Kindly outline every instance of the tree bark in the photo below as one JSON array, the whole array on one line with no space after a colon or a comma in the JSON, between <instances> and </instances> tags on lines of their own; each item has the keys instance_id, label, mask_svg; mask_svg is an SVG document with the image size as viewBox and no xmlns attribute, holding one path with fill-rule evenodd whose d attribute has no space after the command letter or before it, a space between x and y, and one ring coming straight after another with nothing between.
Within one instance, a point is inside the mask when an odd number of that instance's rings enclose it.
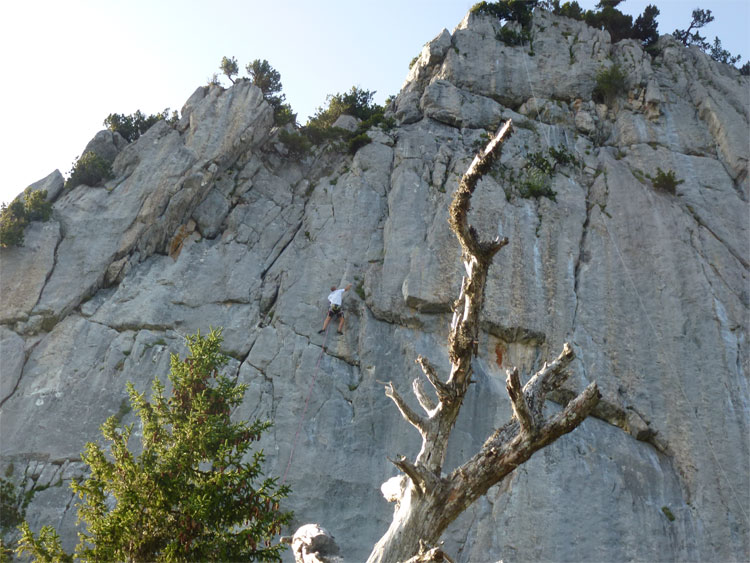
<instances>
[{"instance_id":1,"label":"tree bark","mask_svg":"<svg viewBox=\"0 0 750 563\"><path fill-rule=\"evenodd\" d=\"M449 223L460 244L466 273L463 279L459 297L454 304L448 347L451 364L448 378L444 382L428 359L420 356L417 361L437 398L437 402L426 393L418 377L413 384L413 392L423 412L415 412L400 395L392 383L385 386L386 395L393 400L404 419L417 429L422 437L422 446L414 462L402 457L392 461L407 477L405 486L396 504L393 520L387 532L373 548L367 563L384 563L439 560L446 555L436 546L442 533L467 507L539 450L579 425L598 402L600 395L594 382L559 413L546 421L543 416L543 406L547 393L560 386L567 376L566 368L574 358L573 349L566 343L561 354L550 364L546 364L522 387L517 369L508 371L506 386L513 410L513 418L490 436L477 454L446 477L442 473L449 437L471 380L472 361L479 335L479 323L488 271L495 254L508 243L507 238L482 241L468 221L471 197L479 181L499 155L502 144L512 131L510 119L472 162L460 182L449 209Z\"/></svg>"}]
</instances>

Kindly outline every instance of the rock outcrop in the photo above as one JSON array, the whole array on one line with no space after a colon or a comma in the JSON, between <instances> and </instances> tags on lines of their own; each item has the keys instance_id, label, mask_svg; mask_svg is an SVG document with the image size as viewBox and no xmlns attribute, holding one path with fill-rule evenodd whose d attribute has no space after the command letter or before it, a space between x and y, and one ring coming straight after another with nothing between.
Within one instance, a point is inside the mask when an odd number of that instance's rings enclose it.
<instances>
[{"instance_id":1,"label":"rock outcrop","mask_svg":"<svg viewBox=\"0 0 750 563\"><path fill-rule=\"evenodd\" d=\"M271 418L276 423L263 442L269 473L288 476L296 518L289 533L305 522L318 522L336 536L344 561L363 561L390 521L392 509L380 495L380 484L397 474L386 458L415 452L419 442L386 398L378 381L388 380L405 390L419 369L413 360L422 353L438 367L447 365L444 343L461 276L458 246L446 223L449 196L486 133L511 117L517 130L504 149L501 165L474 196L474 223L485 233L509 237L490 272L475 380L452 437L448 463L454 466L474 453L494 428L511 416L504 386L504 368L516 364L528 374L569 340L578 355L562 402L596 378L604 396L596 417L540 453L466 512L445 536L445 550L460 561L597 560L746 560L750 558L748 342L750 235L748 222L750 81L732 68L663 36L653 58L630 39L611 45L608 33L538 10L532 25L533 46L508 46L496 38L500 22L470 13L452 33L445 30L425 46L390 110L399 126L369 131L372 141L350 156L318 150L299 160L280 152L272 109L250 82L199 88L188 100L174 129L162 121L124 148L111 134L94 137L111 149L115 176L101 188L56 189L53 220L29 226L24 247L0 250L1 471L11 482L32 492L26 516L34 528L54 524L69 548L75 544L75 506L67 483L85 470L78 458L85 442L97 439L99 425L113 413L129 423L125 381L142 390L169 371L169 353L183 353L182 335L222 325L230 371L250 386L239 416ZM522 177L535 152L568 151L578 163L559 162L546 180L555 197L524 197L509 179ZM319 335L328 287L343 282L355 285L345 298L346 335L329 340L314 387L309 386L324 339ZM628 74L627 90L609 105L592 101L597 72L616 63ZM658 169L676 173L674 193L653 188ZM308 408L295 444L303 404Z\"/></svg>"}]
</instances>

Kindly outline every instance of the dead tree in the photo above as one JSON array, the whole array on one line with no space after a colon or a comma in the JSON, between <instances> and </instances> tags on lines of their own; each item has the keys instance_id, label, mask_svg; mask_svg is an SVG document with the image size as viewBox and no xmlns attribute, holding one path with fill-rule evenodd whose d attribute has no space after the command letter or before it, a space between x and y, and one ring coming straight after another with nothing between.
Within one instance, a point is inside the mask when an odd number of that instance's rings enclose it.
<instances>
[{"instance_id":1,"label":"dead tree","mask_svg":"<svg viewBox=\"0 0 750 563\"><path fill-rule=\"evenodd\" d=\"M466 273L454 311L448 345L451 366L449 377L445 381L425 357L416 358L424 376L433 388L437 401L425 392L420 377L413 381L413 392L423 411L415 413L390 382L384 392L394 401L402 416L422 435L422 447L414 462L404 457L391 461L404 473L396 492L390 495L396 504L393 521L386 533L373 548L367 563L383 562L443 560L431 558L429 548L436 545L443 532L466 508L539 450L579 425L601 398L596 383L592 383L557 414L545 420L543 408L547 393L561 385L567 376L567 367L575 356L572 349L566 342L560 355L550 363L545 365L522 387L517 368L508 371L506 385L513 412L512 419L492 434L475 456L446 476L442 472L449 438L471 380L472 361L479 335L480 317L488 271L495 254L508 243L507 238L482 241L468 221L471 197L479 181L498 157L502 143L512 132L509 120L471 164L461 180L449 210L449 223L460 244Z\"/></svg>"}]
</instances>

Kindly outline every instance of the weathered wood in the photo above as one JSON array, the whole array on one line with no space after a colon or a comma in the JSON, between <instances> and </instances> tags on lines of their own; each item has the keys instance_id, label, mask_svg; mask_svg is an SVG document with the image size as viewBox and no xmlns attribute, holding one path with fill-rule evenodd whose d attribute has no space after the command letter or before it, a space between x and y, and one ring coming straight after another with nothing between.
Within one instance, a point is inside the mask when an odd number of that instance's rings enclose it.
<instances>
[{"instance_id":1,"label":"weathered wood","mask_svg":"<svg viewBox=\"0 0 750 563\"><path fill-rule=\"evenodd\" d=\"M575 356L567 343L560 356L537 372L523 388L517 370L508 372L507 389L515 416L490 436L477 454L445 478L442 473L449 437L471 380L472 362L479 336L480 317L488 272L494 256L508 241L505 237L483 242L468 221L471 197L479 181L499 155L502 143L512 132L510 119L472 162L460 182L449 209L449 223L461 246L466 275L462 281L459 297L454 303L448 349L451 366L447 381L443 382L427 359L420 356L417 360L437 396L437 403L427 396L418 379L413 382L413 391L425 414L421 416L409 407L391 384L385 386L386 395L393 400L405 420L417 428L422 436L422 447L413 463L403 457L393 462L409 478L397 502L392 523L371 553L367 563L441 561L446 557L442 550L428 547L436 545L443 531L463 510L537 451L580 424L600 399L595 382L549 421L543 420L543 406L547 393L561 384L567 376L566 368Z\"/></svg>"}]
</instances>

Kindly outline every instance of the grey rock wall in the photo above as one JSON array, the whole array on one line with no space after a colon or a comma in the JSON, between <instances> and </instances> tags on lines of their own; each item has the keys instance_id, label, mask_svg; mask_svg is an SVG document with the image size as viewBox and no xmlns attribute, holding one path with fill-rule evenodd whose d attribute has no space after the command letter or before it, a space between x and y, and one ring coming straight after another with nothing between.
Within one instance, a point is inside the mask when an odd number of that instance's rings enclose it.
<instances>
[{"instance_id":1,"label":"grey rock wall","mask_svg":"<svg viewBox=\"0 0 750 563\"><path fill-rule=\"evenodd\" d=\"M182 335L223 326L229 371L251 386L237 417L270 417L276 423L263 442L270 474L288 477L296 526L317 521L335 536L345 561L362 561L390 522L391 508L380 495L380 484L397 473L385 457L418 452L419 437L399 416L378 382L391 380L405 392L418 371L413 359L423 353L445 373L449 361L443 346L462 273L458 247L445 222L451 193L485 134L510 117L517 128L503 152L502 166L520 175L532 152L565 146L582 165L557 167L549 182L556 198L523 199L498 172L485 178L474 200L474 222L484 234L509 236L490 273L476 378L453 435L448 465L456 466L476 451L489 433L511 415L504 388L504 369L517 364L526 375L570 340L578 355L568 389L557 401L597 380L605 396L597 416L537 455L475 505L446 533L446 549L460 561L747 560L750 556L748 353L748 164L749 80L664 36L653 59L630 40L611 45L608 34L540 11L534 18L533 46L510 47L494 38L500 23L471 14L450 34L446 29L424 48L390 110L400 125L389 131L371 130L372 141L351 157L319 150L298 162L280 153L270 108L257 89L243 80L229 89L200 87L187 102L176 129L160 123L124 149L113 141L115 177L102 188L78 187L56 198L53 221L30 226L23 249L0 249L1 469L16 484L35 491L27 515L32 526L57 525L68 548L75 544L75 507L67 483L85 470L77 456L107 416L116 414L128 423L125 381L144 389L169 371L169 353L183 353ZM319 336L329 285L354 284L345 301L345 336ZM627 71L629 89L610 106L591 101L596 73L615 62ZM673 171L682 182L671 195L651 186L658 168Z\"/></svg>"}]
</instances>

